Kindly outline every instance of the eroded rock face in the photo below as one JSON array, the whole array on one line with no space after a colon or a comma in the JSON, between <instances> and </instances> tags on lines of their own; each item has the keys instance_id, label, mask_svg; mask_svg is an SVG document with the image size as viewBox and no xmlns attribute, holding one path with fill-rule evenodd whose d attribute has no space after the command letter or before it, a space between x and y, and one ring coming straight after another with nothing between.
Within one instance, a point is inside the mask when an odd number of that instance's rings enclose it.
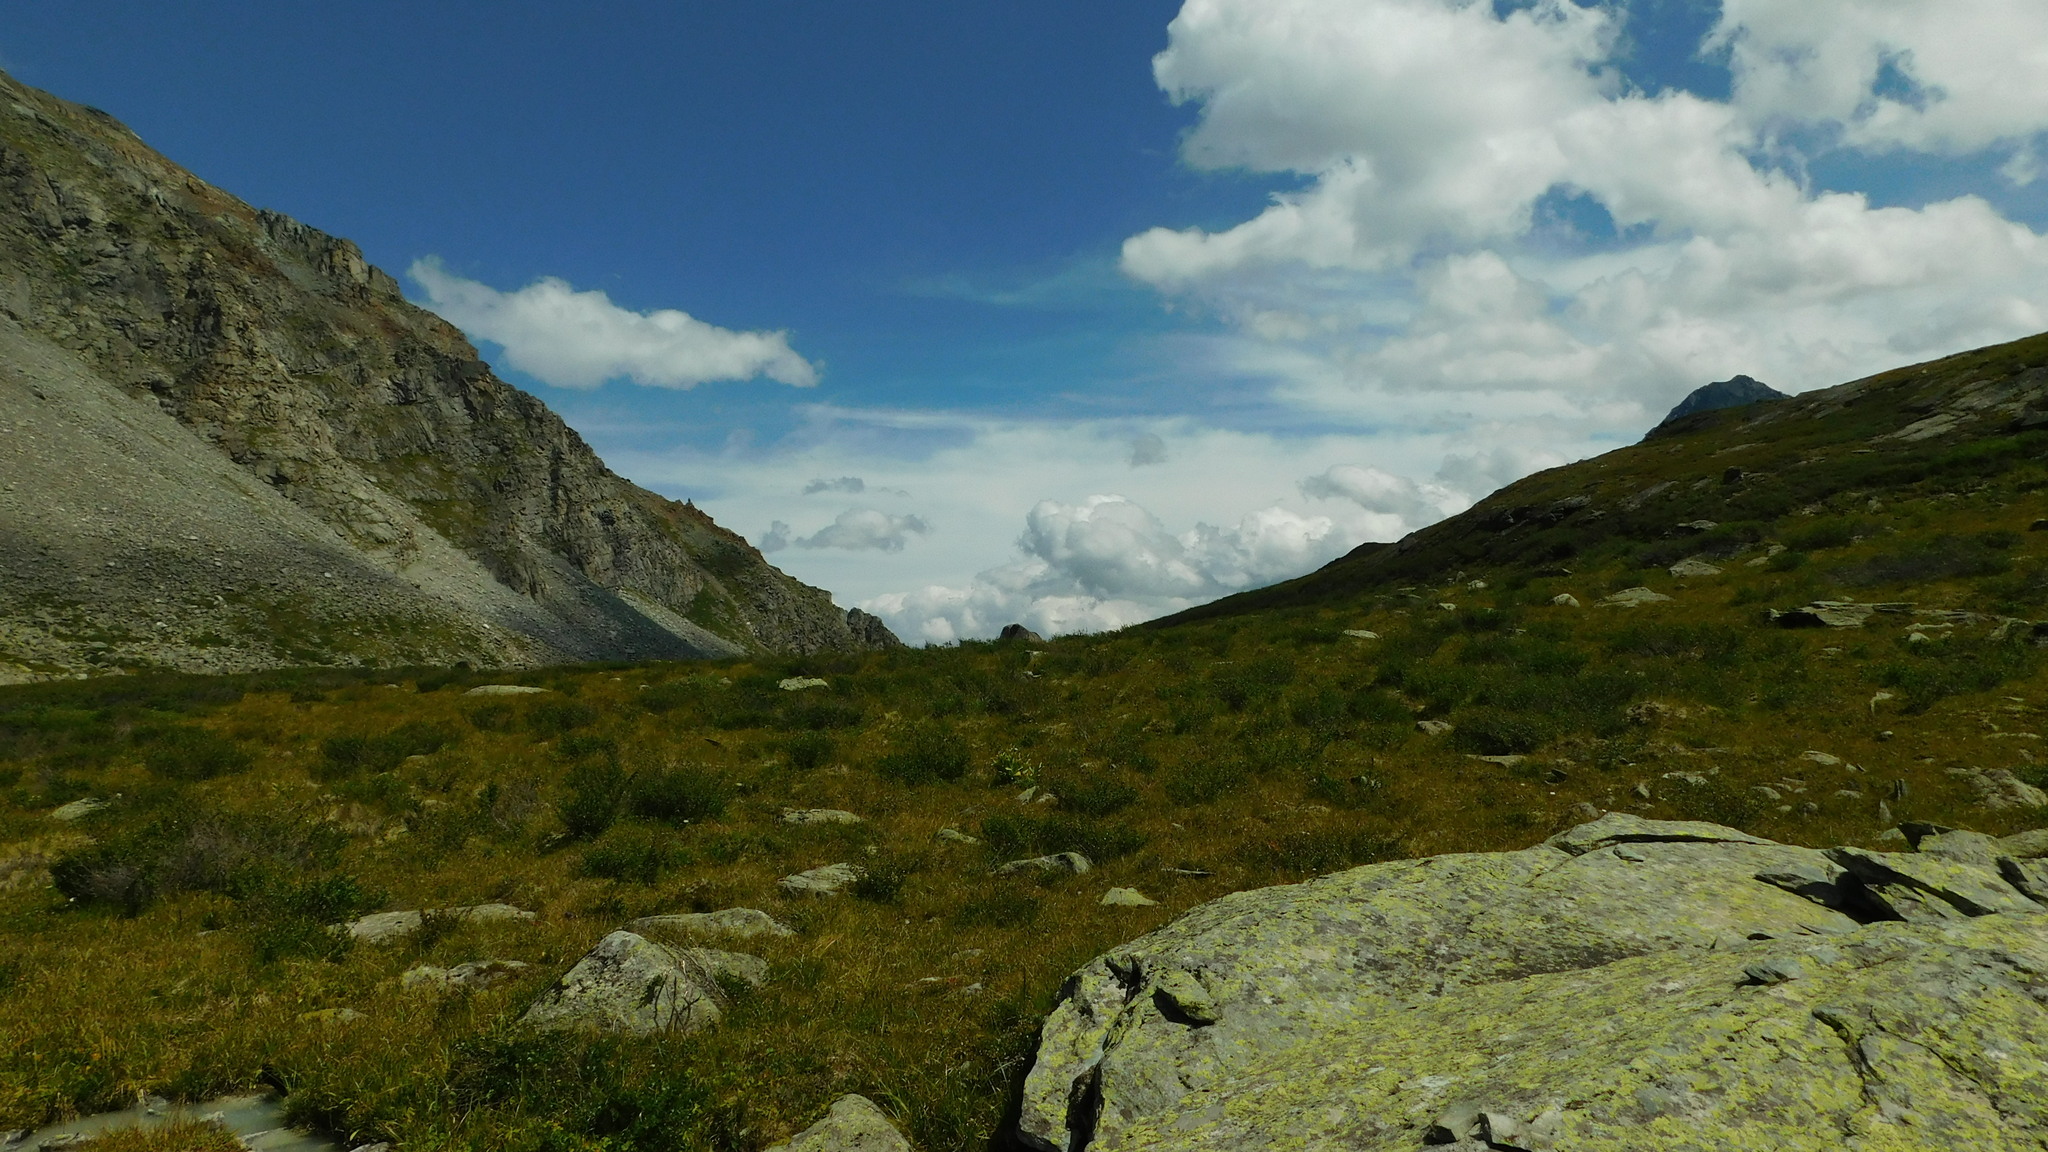
<instances>
[{"instance_id":1,"label":"eroded rock face","mask_svg":"<svg viewBox=\"0 0 2048 1152\"><path fill-rule=\"evenodd\" d=\"M722 1019L725 994L719 985L721 977L757 986L766 980L767 963L756 956L698 948L671 948L622 929L609 934L572 967L525 1012L520 1022L531 1027L640 1034L663 1032L687 1033L712 1026Z\"/></svg>"},{"instance_id":2,"label":"eroded rock face","mask_svg":"<svg viewBox=\"0 0 2048 1152\"><path fill-rule=\"evenodd\" d=\"M1025 1143L1040 1150L1416 1149L1428 1142L1531 1149L2040 1147L2048 1121L2048 916L2001 873L2032 870L2008 855L1992 868L1948 856L1799 849L1707 824L1660 822L1613 814L1528 850L1375 864L1302 884L1231 894L1093 962L1068 980L1027 1080L1019 1126Z\"/></svg>"}]
</instances>

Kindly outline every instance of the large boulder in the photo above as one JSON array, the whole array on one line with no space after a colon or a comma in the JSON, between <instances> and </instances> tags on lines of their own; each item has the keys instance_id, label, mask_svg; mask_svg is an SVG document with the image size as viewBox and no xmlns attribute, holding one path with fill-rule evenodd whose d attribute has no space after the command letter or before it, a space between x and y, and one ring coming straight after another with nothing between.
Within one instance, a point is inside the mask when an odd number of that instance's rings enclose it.
<instances>
[{"instance_id":1,"label":"large boulder","mask_svg":"<svg viewBox=\"0 0 2048 1152\"><path fill-rule=\"evenodd\" d=\"M2007 855L1991 868L1945 856L1800 849L1709 824L1659 822L1614 813L1526 850L1394 862L1218 899L1082 968L1064 986L1025 1086L1018 1132L1028 1146L1048 1150L1418 1149L1425 1144L1586 1152L1629 1149L2040 1148L2048 1128L2048 917L2001 874L2030 866Z\"/></svg>"},{"instance_id":2,"label":"large boulder","mask_svg":"<svg viewBox=\"0 0 2048 1152\"><path fill-rule=\"evenodd\" d=\"M606 936L533 1003L521 1018L521 1024L543 1029L648 1034L662 1032L689 1033L717 1024L722 1018L727 995L722 979L757 987L766 979L767 963L756 956L699 948L673 948L621 929Z\"/></svg>"},{"instance_id":3,"label":"large boulder","mask_svg":"<svg viewBox=\"0 0 2048 1152\"><path fill-rule=\"evenodd\" d=\"M873 1101L861 1095L850 1094L842 1097L833 1104L825 1117L790 1140L772 1147L768 1152L911 1152L911 1146Z\"/></svg>"}]
</instances>

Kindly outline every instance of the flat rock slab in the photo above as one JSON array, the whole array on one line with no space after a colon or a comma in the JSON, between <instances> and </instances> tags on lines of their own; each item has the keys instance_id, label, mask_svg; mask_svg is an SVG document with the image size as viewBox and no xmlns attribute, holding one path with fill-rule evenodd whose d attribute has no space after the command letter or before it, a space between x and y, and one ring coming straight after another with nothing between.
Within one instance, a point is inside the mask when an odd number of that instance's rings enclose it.
<instances>
[{"instance_id":1,"label":"flat rock slab","mask_svg":"<svg viewBox=\"0 0 2048 1152\"><path fill-rule=\"evenodd\" d=\"M811 869L785 877L778 881L778 887L784 894L802 896L827 896L839 894L858 882L864 873L859 867L848 863L838 863Z\"/></svg>"},{"instance_id":2,"label":"flat rock slab","mask_svg":"<svg viewBox=\"0 0 2048 1152\"><path fill-rule=\"evenodd\" d=\"M535 913L500 903L429 910L411 910L374 913L338 927L354 940L364 943L376 944L403 938L419 931L429 915L459 918L466 923L529 922L537 918Z\"/></svg>"},{"instance_id":3,"label":"flat rock slab","mask_svg":"<svg viewBox=\"0 0 2048 1152\"><path fill-rule=\"evenodd\" d=\"M912 1152L912 1147L878 1107L866 1097L850 1094L835 1101L825 1117L790 1140L772 1147L767 1152Z\"/></svg>"},{"instance_id":4,"label":"flat rock slab","mask_svg":"<svg viewBox=\"0 0 2048 1152\"><path fill-rule=\"evenodd\" d=\"M1032 1149L1069 1151L1324 1149L1409 1152L1426 1144L1582 1152L1652 1149L2039 1149L2048 1120L2048 915L2021 889L2048 886L2048 863L2005 855L1987 869L1974 834L1926 830L1921 854L1797 848L1714 825L1611 814L1528 850L1391 862L1216 900L1082 968L1048 1018L1024 1089L1018 1135Z\"/></svg>"},{"instance_id":5,"label":"flat rock slab","mask_svg":"<svg viewBox=\"0 0 2048 1152\"><path fill-rule=\"evenodd\" d=\"M110 800L89 797L71 801L49 812L49 818L61 822L74 822L110 806Z\"/></svg>"},{"instance_id":6,"label":"flat rock slab","mask_svg":"<svg viewBox=\"0 0 2048 1152\"><path fill-rule=\"evenodd\" d=\"M1136 907L1157 906L1159 902L1148 897L1135 888L1121 887L1112 887L1101 897L1100 904L1107 906Z\"/></svg>"},{"instance_id":7,"label":"flat rock slab","mask_svg":"<svg viewBox=\"0 0 2048 1152\"><path fill-rule=\"evenodd\" d=\"M1671 602L1673 598L1644 587L1634 587L1611 594L1600 601L1603 605L1623 607L1633 607L1653 603Z\"/></svg>"},{"instance_id":8,"label":"flat rock slab","mask_svg":"<svg viewBox=\"0 0 2048 1152\"><path fill-rule=\"evenodd\" d=\"M780 680L777 686L783 691L800 691L829 686L827 681L821 678L809 677L793 677Z\"/></svg>"},{"instance_id":9,"label":"flat rock slab","mask_svg":"<svg viewBox=\"0 0 2048 1152\"><path fill-rule=\"evenodd\" d=\"M992 871L999 876L1034 871L1045 873L1058 873L1079 874L1089 872L1093 864L1079 852L1065 852L1038 857L1009 861L995 867Z\"/></svg>"},{"instance_id":10,"label":"flat rock slab","mask_svg":"<svg viewBox=\"0 0 2048 1152\"><path fill-rule=\"evenodd\" d=\"M1701 578L1721 575L1723 571L1720 567L1697 558L1688 558L1670 566L1668 571L1671 576L1679 578Z\"/></svg>"},{"instance_id":11,"label":"flat rock slab","mask_svg":"<svg viewBox=\"0 0 2048 1152\"><path fill-rule=\"evenodd\" d=\"M634 932L659 931L697 935L721 935L745 938L768 937L793 937L798 934L763 911L747 908L732 908L713 912L668 914L638 918L625 926Z\"/></svg>"},{"instance_id":12,"label":"flat rock slab","mask_svg":"<svg viewBox=\"0 0 2048 1152\"><path fill-rule=\"evenodd\" d=\"M606 936L533 1003L521 1018L521 1023L535 1028L635 1034L688 1033L715 1025L722 1019L725 994L718 984L722 977L758 986L766 980L767 962L756 956L698 948L673 948L620 929Z\"/></svg>"},{"instance_id":13,"label":"flat rock slab","mask_svg":"<svg viewBox=\"0 0 2048 1152\"><path fill-rule=\"evenodd\" d=\"M437 991L479 990L510 980L529 967L525 962L510 960L466 961L448 968L422 964L414 967L401 974L400 985L408 990Z\"/></svg>"},{"instance_id":14,"label":"flat rock slab","mask_svg":"<svg viewBox=\"0 0 2048 1152\"><path fill-rule=\"evenodd\" d=\"M472 697L529 695L549 692L550 689L534 686L502 684L476 686L465 691L463 695Z\"/></svg>"},{"instance_id":15,"label":"flat rock slab","mask_svg":"<svg viewBox=\"0 0 2048 1152\"><path fill-rule=\"evenodd\" d=\"M784 809L780 818L783 823L794 825L814 825L833 824L848 825L864 823L864 818L851 812L831 809Z\"/></svg>"}]
</instances>

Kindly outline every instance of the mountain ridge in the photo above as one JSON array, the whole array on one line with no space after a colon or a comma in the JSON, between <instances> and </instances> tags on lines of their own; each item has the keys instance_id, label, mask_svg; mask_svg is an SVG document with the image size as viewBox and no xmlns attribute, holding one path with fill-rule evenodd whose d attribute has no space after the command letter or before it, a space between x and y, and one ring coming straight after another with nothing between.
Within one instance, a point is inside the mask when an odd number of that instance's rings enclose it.
<instances>
[{"instance_id":1,"label":"mountain ridge","mask_svg":"<svg viewBox=\"0 0 2048 1152\"><path fill-rule=\"evenodd\" d=\"M15 399L10 458L43 466L10 468L0 562L10 585L0 657L16 678L127 666L229 671L294 663L534 663L848 650L895 642L871 617L834 608L828 594L789 578L691 504L668 500L618 477L540 400L499 379L454 326L405 300L394 278L367 263L357 246L273 211L253 208L158 155L112 118L0 77L0 307L9 359L66 382L62 401ZM113 458L159 461L144 473L166 482L164 457L209 448L259 484L250 490L224 480L184 503L130 490L87 490L33 446L85 423L120 432ZM74 529L48 510L90 505L124 547L88 563ZM184 555L122 580L123 553ZM269 525L287 559L267 558L256 523ZM257 517L232 534L220 528L229 506ZM216 589L204 577L239 566L253 574ZM252 575L280 562L280 583Z\"/></svg>"}]
</instances>

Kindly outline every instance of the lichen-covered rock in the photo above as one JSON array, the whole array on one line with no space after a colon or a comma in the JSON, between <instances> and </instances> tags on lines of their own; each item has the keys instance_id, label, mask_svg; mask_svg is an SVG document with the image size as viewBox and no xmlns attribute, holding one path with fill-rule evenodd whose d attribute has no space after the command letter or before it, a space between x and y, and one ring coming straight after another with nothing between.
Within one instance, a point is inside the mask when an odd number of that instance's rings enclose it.
<instances>
[{"instance_id":1,"label":"lichen-covered rock","mask_svg":"<svg viewBox=\"0 0 2048 1152\"><path fill-rule=\"evenodd\" d=\"M794 937L796 932L761 910L747 908L734 908L705 913L664 914L638 918L625 927L635 932L662 931L694 935L724 935L744 938L763 937Z\"/></svg>"},{"instance_id":2,"label":"lichen-covered rock","mask_svg":"<svg viewBox=\"0 0 2048 1152\"><path fill-rule=\"evenodd\" d=\"M768 1152L911 1152L911 1146L878 1107L865 1096L849 1094L834 1102L825 1117L790 1140L772 1147Z\"/></svg>"},{"instance_id":3,"label":"lichen-covered rock","mask_svg":"<svg viewBox=\"0 0 2048 1152\"><path fill-rule=\"evenodd\" d=\"M526 963L512 960L466 961L448 968L424 964L415 966L401 974L400 983L404 989L435 992L488 988L511 979L529 967Z\"/></svg>"},{"instance_id":4,"label":"lichen-covered rock","mask_svg":"<svg viewBox=\"0 0 2048 1152\"><path fill-rule=\"evenodd\" d=\"M834 809L784 809L781 815L781 822L792 825L859 824L864 822L864 818L852 812Z\"/></svg>"},{"instance_id":5,"label":"lichen-covered rock","mask_svg":"<svg viewBox=\"0 0 2048 1152\"><path fill-rule=\"evenodd\" d=\"M720 986L721 978L758 986L766 980L766 962L755 956L698 948L671 948L622 929L609 934L575 964L524 1013L520 1023L537 1028L649 1034L660 1032L686 1033L709 1027L721 1020L726 993Z\"/></svg>"},{"instance_id":6,"label":"lichen-covered rock","mask_svg":"<svg viewBox=\"0 0 2048 1152\"><path fill-rule=\"evenodd\" d=\"M830 896L839 894L856 884L865 872L857 866L849 863L837 863L818 867L784 877L778 881L778 888L787 895L800 896Z\"/></svg>"},{"instance_id":7,"label":"lichen-covered rock","mask_svg":"<svg viewBox=\"0 0 2048 1152\"><path fill-rule=\"evenodd\" d=\"M1527 1149L2038 1148L2048 1126L2048 916L1992 870L1944 856L1813 850L1773 843L1729 828L1610 815L1522 852L1448 856L1367 866L1306 883L1228 895L1094 961L1067 981L1026 1082L1018 1134L1037 1149L1417 1149L1429 1138ZM1902 892L1947 912L1915 924L1893 920Z\"/></svg>"},{"instance_id":8,"label":"lichen-covered rock","mask_svg":"<svg viewBox=\"0 0 2048 1152\"><path fill-rule=\"evenodd\" d=\"M1083 854L1070 851L1032 858L1009 861L997 866L993 870L994 874L1005 875L1035 871L1048 874L1082 874L1092 870L1092 862Z\"/></svg>"},{"instance_id":9,"label":"lichen-covered rock","mask_svg":"<svg viewBox=\"0 0 2048 1152\"><path fill-rule=\"evenodd\" d=\"M529 922L536 919L536 913L500 903L490 903L481 905L425 910L404 910L370 914L338 927L350 937L360 943L379 944L403 938L419 931L429 916L446 917L466 923Z\"/></svg>"}]
</instances>

